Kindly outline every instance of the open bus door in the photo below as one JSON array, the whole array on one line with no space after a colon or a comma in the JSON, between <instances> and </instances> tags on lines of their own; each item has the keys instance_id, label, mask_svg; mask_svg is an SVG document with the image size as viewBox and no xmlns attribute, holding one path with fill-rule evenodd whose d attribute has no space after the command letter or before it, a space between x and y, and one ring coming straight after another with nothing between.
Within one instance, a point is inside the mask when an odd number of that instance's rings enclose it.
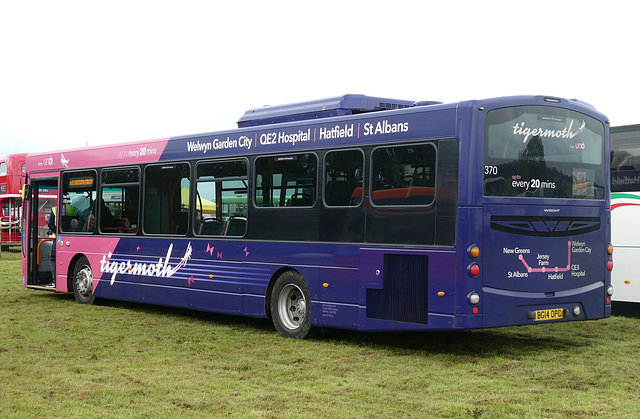
<instances>
[{"instance_id":1,"label":"open bus door","mask_svg":"<svg viewBox=\"0 0 640 419\"><path fill-rule=\"evenodd\" d=\"M57 207L58 183L58 178L51 178L41 179L32 179L30 185L25 185L25 198L29 202L25 204L24 237L26 248L22 256L27 259L25 265L28 272L24 272L27 287L55 291L55 265L56 237L57 231L51 231L47 223Z\"/></svg>"}]
</instances>

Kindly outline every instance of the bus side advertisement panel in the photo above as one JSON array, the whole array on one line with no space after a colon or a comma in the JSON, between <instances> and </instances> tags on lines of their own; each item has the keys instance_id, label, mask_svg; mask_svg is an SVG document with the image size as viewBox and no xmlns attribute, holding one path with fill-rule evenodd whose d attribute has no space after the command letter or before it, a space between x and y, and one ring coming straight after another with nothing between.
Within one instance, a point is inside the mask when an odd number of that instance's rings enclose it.
<instances>
[{"instance_id":1,"label":"bus side advertisement panel","mask_svg":"<svg viewBox=\"0 0 640 419\"><path fill-rule=\"evenodd\" d=\"M167 144L168 139L159 139L161 140L148 141L141 143L130 143L120 144L113 146L95 147L83 149L77 149L59 152L41 153L30 157L27 161L27 171L60 170L79 168L84 168L90 165L91 166L128 165L133 164L159 161Z\"/></svg>"},{"instance_id":2,"label":"bus side advertisement panel","mask_svg":"<svg viewBox=\"0 0 640 419\"><path fill-rule=\"evenodd\" d=\"M429 133L428 138L454 137L455 111L449 109L438 111L434 110L427 113L411 113L373 117L365 119L342 119L337 122L311 123L303 126L289 127L281 125L273 126L253 131L243 130L185 137L175 137L170 140L161 159L170 160L189 158L208 158L249 153L264 153L288 151L316 147L336 147L368 142L388 141L391 135L395 140L403 140L419 138L427 139L423 133Z\"/></svg>"},{"instance_id":3,"label":"bus side advertisement panel","mask_svg":"<svg viewBox=\"0 0 640 419\"><path fill-rule=\"evenodd\" d=\"M295 269L303 276L308 285L314 305L312 316L314 323L354 329L357 322L358 246L276 243L267 243L184 239L124 238L120 239L94 238L92 244L94 248L99 240L100 253L86 254L90 261L94 277L94 296L174 306L225 313L264 317L267 287L279 269ZM75 249L84 244L87 238L70 237L62 239L70 243L69 249ZM281 256L287 253L289 265L282 265ZM65 264L74 256L70 250L64 260Z\"/></svg>"},{"instance_id":4,"label":"bus side advertisement panel","mask_svg":"<svg viewBox=\"0 0 640 419\"><path fill-rule=\"evenodd\" d=\"M115 251L120 240L119 238L96 238L92 236L70 236L60 235L55 239L57 248L56 253L57 272L56 270L56 290L62 292L73 292L72 288L67 289L67 276L72 277L72 272L75 262L75 258L81 255L85 256L88 260L92 268L93 274L93 289L95 294L100 278L100 266L101 260L105 254L108 255ZM92 251L87 249L100 249L100 252ZM64 269L62 267L68 268L69 272ZM100 244L97 246L98 240Z\"/></svg>"}]
</instances>

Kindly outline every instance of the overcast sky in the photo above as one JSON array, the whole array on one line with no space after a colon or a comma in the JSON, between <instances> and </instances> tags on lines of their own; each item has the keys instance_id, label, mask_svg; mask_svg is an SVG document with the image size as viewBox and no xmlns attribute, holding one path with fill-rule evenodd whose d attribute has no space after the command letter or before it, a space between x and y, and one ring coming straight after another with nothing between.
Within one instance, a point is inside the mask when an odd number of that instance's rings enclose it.
<instances>
[{"instance_id":1,"label":"overcast sky","mask_svg":"<svg viewBox=\"0 0 640 419\"><path fill-rule=\"evenodd\" d=\"M612 126L640 123L638 59L634 56L640 36L634 2L610 0L606 2L550 0L523 1L376 1L188 1L28 1L0 0L0 154L52 150L168 137L234 128L245 109L356 93L409 100L436 100L447 102L509 95L536 94L582 99L609 116Z\"/></svg>"}]
</instances>

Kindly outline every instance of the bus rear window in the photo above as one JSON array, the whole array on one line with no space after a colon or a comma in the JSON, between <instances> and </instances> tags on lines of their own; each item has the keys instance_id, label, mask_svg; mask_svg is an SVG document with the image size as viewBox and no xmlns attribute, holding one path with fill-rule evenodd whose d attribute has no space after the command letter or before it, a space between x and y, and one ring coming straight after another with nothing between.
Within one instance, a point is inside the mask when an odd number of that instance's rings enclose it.
<instances>
[{"instance_id":1,"label":"bus rear window","mask_svg":"<svg viewBox=\"0 0 640 419\"><path fill-rule=\"evenodd\" d=\"M485 134L484 167L484 196L491 196L594 199L604 199L605 168L603 155L604 145L604 128L601 122L583 114L555 107L528 106L492 110L487 114Z\"/></svg>"}]
</instances>

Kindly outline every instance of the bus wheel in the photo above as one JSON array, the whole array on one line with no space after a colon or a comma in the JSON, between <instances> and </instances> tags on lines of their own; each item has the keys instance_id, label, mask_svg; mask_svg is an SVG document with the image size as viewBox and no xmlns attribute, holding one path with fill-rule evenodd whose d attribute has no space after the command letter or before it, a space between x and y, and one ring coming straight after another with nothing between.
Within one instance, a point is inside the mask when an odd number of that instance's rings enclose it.
<instances>
[{"instance_id":1,"label":"bus wheel","mask_svg":"<svg viewBox=\"0 0 640 419\"><path fill-rule=\"evenodd\" d=\"M86 257L82 257L75 263L73 274L73 290L76 301L81 304L93 304L95 299L92 293L93 283L93 274L89 263Z\"/></svg>"},{"instance_id":2,"label":"bus wheel","mask_svg":"<svg viewBox=\"0 0 640 419\"><path fill-rule=\"evenodd\" d=\"M289 338L302 339L308 336L311 329L310 321L311 305L311 300L308 288L302 276L296 272L292 271L287 271L280 276L276 281L273 288L270 307L271 316L274 326L281 336Z\"/></svg>"}]
</instances>

